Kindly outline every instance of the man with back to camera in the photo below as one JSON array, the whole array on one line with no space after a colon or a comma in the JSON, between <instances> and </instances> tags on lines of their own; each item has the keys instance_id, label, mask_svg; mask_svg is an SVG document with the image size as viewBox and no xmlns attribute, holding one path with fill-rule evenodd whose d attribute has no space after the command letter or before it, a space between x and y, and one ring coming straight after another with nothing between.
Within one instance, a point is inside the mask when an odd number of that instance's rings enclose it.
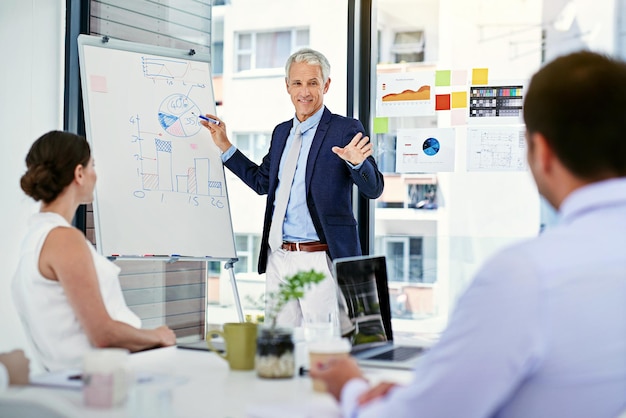
<instances>
[{"instance_id":1,"label":"man with back to camera","mask_svg":"<svg viewBox=\"0 0 626 418\"><path fill-rule=\"evenodd\" d=\"M405 387L383 382L371 389L353 359L339 360L327 365L311 365L311 376L325 381L330 391L341 403L345 417L569 417L617 417L626 407L626 139L626 64L592 52L579 52L556 59L533 75L525 98L524 117L527 131L528 161L539 192L559 213L560 223L537 237L505 249L486 262L459 301L448 327L437 344L424 355L415 370L412 382Z\"/></svg>"},{"instance_id":2,"label":"man with back to camera","mask_svg":"<svg viewBox=\"0 0 626 418\"><path fill-rule=\"evenodd\" d=\"M363 197L374 199L381 195L384 185L383 176L379 171L372 155L372 145L364 132L363 126L358 120L333 114L322 103L330 84L330 65L322 53L309 49L303 49L289 56L285 68L285 84L295 109L295 117L276 126L273 132L269 151L259 166L234 147L228 139L223 121L217 124L202 120L202 124L209 129L216 144L221 151L224 164L258 194L267 194L263 233L259 258L258 273L266 273L266 292L275 291L284 278L300 271L316 270L325 273L326 279L307 292L304 297L285 306L278 317L279 325L299 326L302 322L303 314L318 312L337 311L338 289L331 272L332 258L362 255L352 205L352 190L355 183ZM286 212L278 216L281 190L286 188ZM293 182L288 174L288 159L297 161ZM296 154L290 158L289 152L294 147ZM301 139L301 146L291 147ZM219 120L215 115L206 116Z\"/></svg>"}]
</instances>

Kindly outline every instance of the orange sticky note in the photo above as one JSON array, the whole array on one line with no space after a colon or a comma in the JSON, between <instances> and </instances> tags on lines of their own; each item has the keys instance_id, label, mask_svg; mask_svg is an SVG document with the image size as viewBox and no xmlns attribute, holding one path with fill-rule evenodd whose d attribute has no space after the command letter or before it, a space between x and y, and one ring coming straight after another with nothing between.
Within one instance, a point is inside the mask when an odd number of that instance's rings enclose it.
<instances>
[{"instance_id":1,"label":"orange sticky note","mask_svg":"<svg viewBox=\"0 0 626 418\"><path fill-rule=\"evenodd\" d=\"M451 104L451 99L450 94L437 94L435 97L436 101L435 102L435 109L436 111L441 110L450 110Z\"/></svg>"}]
</instances>

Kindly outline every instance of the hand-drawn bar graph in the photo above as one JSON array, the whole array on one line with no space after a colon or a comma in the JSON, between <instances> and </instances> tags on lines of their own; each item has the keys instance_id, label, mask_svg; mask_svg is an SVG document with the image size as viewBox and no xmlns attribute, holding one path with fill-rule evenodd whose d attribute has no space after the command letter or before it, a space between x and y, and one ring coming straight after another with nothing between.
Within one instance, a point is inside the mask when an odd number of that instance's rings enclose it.
<instances>
[{"instance_id":1,"label":"hand-drawn bar graph","mask_svg":"<svg viewBox=\"0 0 626 418\"><path fill-rule=\"evenodd\" d=\"M224 197L225 194L222 181L210 179L210 158L194 158L192 163L184 173L175 173L173 167L173 147L171 141L154 138L155 158L144 157L140 153L142 189L146 191L176 192L203 196Z\"/></svg>"}]
</instances>

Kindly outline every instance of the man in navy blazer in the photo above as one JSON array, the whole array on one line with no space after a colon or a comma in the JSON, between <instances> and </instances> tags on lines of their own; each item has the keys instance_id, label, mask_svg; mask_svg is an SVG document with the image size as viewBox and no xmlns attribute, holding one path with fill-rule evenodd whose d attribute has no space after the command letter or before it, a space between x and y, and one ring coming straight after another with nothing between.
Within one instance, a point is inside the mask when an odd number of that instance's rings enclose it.
<instances>
[{"instance_id":1,"label":"man in navy blazer","mask_svg":"<svg viewBox=\"0 0 626 418\"><path fill-rule=\"evenodd\" d=\"M314 269L326 273L327 279L306 293L305 297L284 308L279 317L279 324L298 326L309 313L336 313L338 291L331 269L333 258L362 255L352 205L353 184L357 186L361 195L370 199L380 197L385 183L372 155L372 146L360 121L331 113L323 104L323 98L330 84L330 67L325 57L317 51L306 49L294 53L288 60L286 66L286 86L295 108L295 117L278 125L273 132L269 151L259 166L233 146L227 138L225 124L212 114L208 117L219 120L219 124L201 121L210 131L217 146L224 152L222 159L228 168L258 194L267 194L263 233L259 258L258 273L266 273L266 291L274 291L284 277L306 270ZM274 227L282 228L282 242L271 249L270 233L277 192L281 186L290 187L289 201L284 218L274 221ZM303 136L293 184L290 179L284 180L283 169L288 152L296 138L296 126Z\"/></svg>"}]
</instances>

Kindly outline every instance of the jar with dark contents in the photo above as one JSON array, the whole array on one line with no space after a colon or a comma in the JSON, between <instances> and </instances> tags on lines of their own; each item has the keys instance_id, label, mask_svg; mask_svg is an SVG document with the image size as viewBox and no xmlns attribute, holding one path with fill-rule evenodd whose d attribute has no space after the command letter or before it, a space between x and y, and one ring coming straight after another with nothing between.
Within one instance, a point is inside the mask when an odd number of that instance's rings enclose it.
<instances>
[{"instance_id":1,"label":"jar with dark contents","mask_svg":"<svg viewBox=\"0 0 626 418\"><path fill-rule=\"evenodd\" d=\"M295 362L294 343L292 337L292 330L287 328L277 328L259 327L257 339L257 349L255 362L256 366L257 376L264 378L290 378L294 376L295 368Z\"/></svg>"}]
</instances>

